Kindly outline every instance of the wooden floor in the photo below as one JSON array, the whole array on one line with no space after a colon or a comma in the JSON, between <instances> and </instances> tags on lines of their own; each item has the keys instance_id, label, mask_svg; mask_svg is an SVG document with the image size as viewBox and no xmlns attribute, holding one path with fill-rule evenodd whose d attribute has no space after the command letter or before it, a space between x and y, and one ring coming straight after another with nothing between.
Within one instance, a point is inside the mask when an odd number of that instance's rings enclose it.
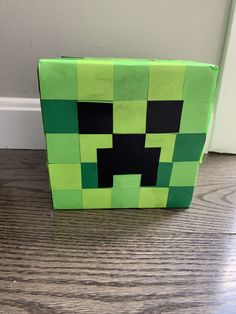
<instances>
[{"instance_id":1,"label":"wooden floor","mask_svg":"<svg viewBox=\"0 0 236 314\"><path fill-rule=\"evenodd\" d=\"M202 166L192 208L184 210L162 210L158 209L134 210L91 210L63 212L52 212L44 151L25 151L4 150L0 152L0 313L56 313L108 313L182 313L212 313L216 314L236 313L236 156L211 154L206 157Z\"/></svg>"}]
</instances>

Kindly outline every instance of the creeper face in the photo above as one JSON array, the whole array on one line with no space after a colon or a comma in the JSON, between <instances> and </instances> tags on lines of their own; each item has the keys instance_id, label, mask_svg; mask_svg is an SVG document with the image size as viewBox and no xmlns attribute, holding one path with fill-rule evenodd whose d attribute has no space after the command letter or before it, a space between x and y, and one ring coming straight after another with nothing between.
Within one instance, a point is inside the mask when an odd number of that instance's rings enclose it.
<instances>
[{"instance_id":1,"label":"creeper face","mask_svg":"<svg viewBox=\"0 0 236 314\"><path fill-rule=\"evenodd\" d=\"M203 149L213 100L218 69L213 65L189 62L146 60L63 58L64 59L41 60L39 67L41 102L46 139L49 171L54 208L59 209L102 208L172 207L186 207L190 205L198 171L199 162Z\"/></svg>"}]
</instances>

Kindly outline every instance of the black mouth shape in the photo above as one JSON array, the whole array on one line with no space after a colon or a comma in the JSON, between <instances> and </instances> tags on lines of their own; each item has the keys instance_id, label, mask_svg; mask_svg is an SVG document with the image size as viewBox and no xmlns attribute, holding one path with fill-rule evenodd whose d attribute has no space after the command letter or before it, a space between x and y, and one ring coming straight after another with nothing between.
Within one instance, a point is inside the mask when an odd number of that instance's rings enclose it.
<instances>
[{"instance_id":1,"label":"black mouth shape","mask_svg":"<svg viewBox=\"0 0 236 314\"><path fill-rule=\"evenodd\" d=\"M100 188L111 187L113 186L113 175L132 174L141 174L141 186L155 186L157 179L157 173L160 156L161 148L145 148L145 134L113 134L113 148L97 149L98 175L98 184Z\"/></svg>"}]
</instances>

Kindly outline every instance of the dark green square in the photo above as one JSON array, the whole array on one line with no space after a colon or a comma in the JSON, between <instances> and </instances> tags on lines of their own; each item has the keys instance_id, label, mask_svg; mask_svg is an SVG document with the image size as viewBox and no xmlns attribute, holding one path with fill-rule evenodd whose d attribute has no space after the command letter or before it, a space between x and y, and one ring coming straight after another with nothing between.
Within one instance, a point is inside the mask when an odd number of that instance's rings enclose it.
<instances>
[{"instance_id":1,"label":"dark green square","mask_svg":"<svg viewBox=\"0 0 236 314\"><path fill-rule=\"evenodd\" d=\"M191 204L194 188L195 187L170 187L169 190L167 205L167 208L188 208Z\"/></svg>"},{"instance_id":2,"label":"dark green square","mask_svg":"<svg viewBox=\"0 0 236 314\"><path fill-rule=\"evenodd\" d=\"M176 137L175 148L174 150L173 161L199 161L201 156L202 151L205 143L206 135L205 133L200 133L196 134L177 134Z\"/></svg>"},{"instance_id":3,"label":"dark green square","mask_svg":"<svg viewBox=\"0 0 236 314\"><path fill-rule=\"evenodd\" d=\"M43 115L44 129L45 133L78 133L78 122L77 105L77 101L67 100L41 100L42 113Z\"/></svg>"},{"instance_id":4,"label":"dark green square","mask_svg":"<svg viewBox=\"0 0 236 314\"><path fill-rule=\"evenodd\" d=\"M171 163L159 163L158 168L157 179L156 186L161 187L168 187L169 185L171 175L172 171L173 164Z\"/></svg>"},{"instance_id":5,"label":"dark green square","mask_svg":"<svg viewBox=\"0 0 236 314\"><path fill-rule=\"evenodd\" d=\"M82 188L98 188L98 178L97 163L81 163L82 179Z\"/></svg>"}]
</instances>

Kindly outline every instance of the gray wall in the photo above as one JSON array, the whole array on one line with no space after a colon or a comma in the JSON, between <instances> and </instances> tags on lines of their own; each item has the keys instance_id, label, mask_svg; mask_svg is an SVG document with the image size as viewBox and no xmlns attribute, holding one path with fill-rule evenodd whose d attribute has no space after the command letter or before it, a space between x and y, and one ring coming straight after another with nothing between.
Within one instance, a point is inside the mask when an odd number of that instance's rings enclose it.
<instances>
[{"instance_id":1,"label":"gray wall","mask_svg":"<svg viewBox=\"0 0 236 314\"><path fill-rule=\"evenodd\" d=\"M37 59L64 55L77 56L102 56L191 59L219 64L220 62L231 2L230 0L0 0L0 97L38 97L36 69Z\"/></svg>"}]
</instances>

